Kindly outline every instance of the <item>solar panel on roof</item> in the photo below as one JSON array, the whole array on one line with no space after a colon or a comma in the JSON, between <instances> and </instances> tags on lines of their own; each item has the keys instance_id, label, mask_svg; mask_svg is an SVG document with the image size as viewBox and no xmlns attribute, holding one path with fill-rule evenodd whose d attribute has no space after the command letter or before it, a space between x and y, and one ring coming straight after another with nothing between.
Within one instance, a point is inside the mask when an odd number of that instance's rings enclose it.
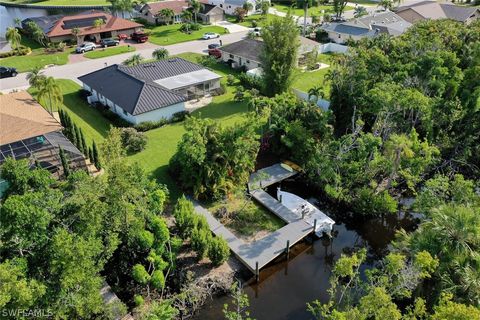
<instances>
[{"instance_id":1,"label":"solar panel on roof","mask_svg":"<svg viewBox=\"0 0 480 320\"><path fill-rule=\"evenodd\" d=\"M95 20L100 19L102 19L105 23L107 19L105 16L98 16L96 17L92 17L79 19L64 21L63 28L64 29L82 28L83 27L93 26Z\"/></svg>"}]
</instances>

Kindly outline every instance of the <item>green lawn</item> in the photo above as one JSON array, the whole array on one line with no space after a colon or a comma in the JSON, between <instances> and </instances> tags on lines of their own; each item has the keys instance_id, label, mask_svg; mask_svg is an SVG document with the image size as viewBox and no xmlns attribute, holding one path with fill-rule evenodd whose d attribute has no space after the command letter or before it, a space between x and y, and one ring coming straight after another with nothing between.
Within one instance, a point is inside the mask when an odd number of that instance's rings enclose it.
<instances>
[{"instance_id":1,"label":"green lawn","mask_svg":"<svg viewBox=\"0 0 480 320\"><path fill-rule=\"evenodd\" d=\"M91 59L95 59L116 55L136 51L136 48L132 46L128 46L122 45L123 46L119 46L111 48L107 48L97 49L93 51L88 52L84 54L84 57Z\"/></svg>"},{"instance_id":2,"label":"green lawn","mask_svg":"<svg viewBox=\"0 0 480 320\"><path fill-rule=\"evenodd\" d=\"M63 105L60 107L68 112L74 123L78 125L83 131L86 139L89 146L94 140L98 144L106 137L111 123L96 110L88 105L85 101L80 98L79 91L81 88L78 84L71 80L61 79L57 79L63 93ZM35 89L30 88L29 91L34 97L36 93Z\"/></svg>"},{"instance_id":3,"label":"green lawn","mask_svg":"<svg viewBox=\"0 0 480 320\"><path fill-rule=\"evenodd\" d=\"M318 71L306 72L300 72L295 76L294 81L292 85L293 88L301 91L306 92L311 88L318 85L324 85L326 95L328 96L330 89L328 83L324 83L324 78L330 68L326 68Z\"/></svg>"},{"instance_id":4,"label":"green lawn","mask_svg":"<svg viewBox=\"0 0 480 320\"><path fill-rule=\"evenodd\" d=\"M68 56L72 51L72 49L67 49L63 52L55 53L46 53L43 47L42 47L36 42L28 38L24 37L22 39L22 45L32 48L32 53L28 55L24 56L14 56L0 59L0 65L8 67L12 67L17 68L17 72L27 72L31 70L36 67L43 67L47 65L53 64L58 65L63 65L68 63Z\"/></svg>"},{"instance_id":5,"label":"green lawn","mask_svg":"<svg viewBox=\"0 0 480 320\"><path fill-rule=\"evenodd\" d=\"M170 25L151 27L145 27L144 29L149 32L149 42L159 45L169 45L189 41L201 39L204 33L211 32L222 34L226 33L224 27L214 26L204 26L199 30L191 32L193 33L188 34L180 31L181 24L174 24Z\"/></svg>"},{"instance_id":6,"label":"green lawn","mask_svg":"<svg viewBox=\"0 0 480 320\"><path fill-rule=\"evenodd\" d=\"M334 5L322 5L318 6L314 6L308 9L308 13L307 11L308 16L323 16L322 11L323 9L325 14L326 13L330 14L334 13L333 6ZM293 15L299 16L303 16L304 14L304 10L296 7L292 7L288 5L284 4L279 4L275 3L273 7L274 8L279 11L287 13L290 9ZM347 5L344 10L345 11L351 10L355 8Z\"/></svg>"},{"instance_id":7,"label":"green lawn","mask_svg":"<svg viewBox=\"0 0 480 320\"><path fill-rule=\"evenodd\" d=\"M226 20L232 23L238 24L246 27L253 28L252 21L256 21L258 25L258 26L262 26L271 19L276 16L272 14L267 14L266 18L259 14L254 14L246 17L245 18L243 22L237 22L237 20L236 16L230 15L226 15Z\"/></svg>"}]
</instances>

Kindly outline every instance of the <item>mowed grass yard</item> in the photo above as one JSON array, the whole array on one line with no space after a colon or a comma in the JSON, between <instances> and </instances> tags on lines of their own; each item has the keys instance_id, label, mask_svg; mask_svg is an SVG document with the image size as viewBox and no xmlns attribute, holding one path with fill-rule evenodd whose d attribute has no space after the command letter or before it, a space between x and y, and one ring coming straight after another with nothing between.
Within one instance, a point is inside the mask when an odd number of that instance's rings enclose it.
<instances>
[{"instance_id":1,"label":"mowed grass yard","mask_svg":"<svg viewBox=\"0 0 480 320\"><path fill-rule=\"evenodd\" d=\"M91 59L95 59L102 58L115 55L136 51L136 49L134 46L120 45L122 46L118 46L109 48L102 48L96 49L93 51L88 52L84 54L84 57Z\"/></svg>"},{"instance_id":2,"label":"mowed grass yard","mask_svg":"<svg viewBox=\"0 0 480 320\"><path fill-rule=\"evenodd\" d=\"M330 86L328 82L329 81L325 81L325 76L328 72L330 68L326 68L316 71L308 71L304 72L298 71L295 75L294 80L292 86L293 88L301 91L306 92L313 87L318 85L323 86L325 91L326 97L328 97L330 92ZM336 54L318 54L318 61L326 64L331 65L333 59Z\"/></svg>"},{"instance_id":3,"label":"mowed grass yard","mask_svg":"<svg viewBox=\"0 0 480 320\"><path fill-rule=\"evenodd\" d=\"M26 72L30 71L36 67L43 67L47 65L53 64L58 65L63 65L68 63L68 57L70 53L74 50L70 48L66 48L64 52L52 53L46 53L45 48L41 47L38 43L30 39L23 35L22 39L21 44L32 49L32 53L28 55L22 56L14 56L0 59L0 65L8 67L12 67L16 68L18 72Z\"/></svg>"},{"instance_id":4,"label":"mowed grass yard","mask_svg":"<svg viewBox=\"0 0 480 320\"><path fill-rule=\"evenodd\" d=\"M323 15L322 11L323 9L325 14L326 13L330 14L334 13L333 5L322 5L318 6L314 6L309 8L308 7L307 16L311 17L312 15L315 16L321 16ZM275 3L274 4L273 8L281 12L285 12L286 13L290 10L291 10L291 14L297 16L303 16L304 14L304 9L302 8L298 8L295 6L290 6L285 4L281 4ZM353 10L355 8L347 5L344 10L345 11Z\"/></svg>"},{"instance_id":5,"label":"mowed grass yard","mask_svg":"<svg viewBox=\"0 0 480 320\"><path fill-rule=\"evenodd\" d=\"M98 144L102 142L107 135L110 128L110 121L103 117L101 113L88 105L79 95L80 85L71 80L61 79L57 79L57 81L60 86L63 93L63 103L60 107L61 109L66 110L72 119L83 131L88 144L90 145L94 141ZM35 89L30 88L28 91L35 97L37 93Z\"/></svg>"},{"instance_id":6,"label":"mowed grass yard","mask_svg":"<svg viewBox=\"0 0 480 320\"><path fill-rule=\"evenodd\" d=\"M226 15L226 20L232 23L238 24L252 29L253 25L252 24L254 21L261 27L266 23L275 17L276 16L272 14L268 14L265 16L263 16L259 14L254 14L248 16L243 19L245 20L241 22L237 22L237 17L232 15Z\"/></svg>"},{"instance_id":7,"label":"mowed grass yard","mask_svg":"<svg viewBox=\"0 0 480 320\"><path fill-rule=\"evenodd\" d=\"M180 31L181 24L171 24L173 25L168 25L152 27L147 27L143 28L149 33L149 42L159 45L167 45L201 39L204 33L212 32L217 33L221 35L226 33L225 28L217 26L204 26L199 30L193 31L189 34Z\"/></svg>"}]
</instances>

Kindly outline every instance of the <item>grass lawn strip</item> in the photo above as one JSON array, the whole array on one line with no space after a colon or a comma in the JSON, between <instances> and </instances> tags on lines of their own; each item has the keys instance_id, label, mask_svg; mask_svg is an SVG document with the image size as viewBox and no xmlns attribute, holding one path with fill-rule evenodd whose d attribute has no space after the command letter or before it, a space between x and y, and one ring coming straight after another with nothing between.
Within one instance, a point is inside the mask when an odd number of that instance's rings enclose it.
<instances>
[{"instance_id":1,"label":"grass lawn strip","mask_svg":"<svg viewBox=\"0 0 480 320\"><path fill-rule=\"evenodd\" d=\"M99 112L95 109L91 107L80 97L79 92L81 88L78 84L71 80L61 79L57 79L57 82L60 86L63 93L63 104L59 107L68 112L74 123L82 129L89 146L94 141L98 144L100 144L106 136L111 125L110 121L107 119ZM35 97L36 95L36 90L31 87L28 91Z\"/></svg>"},{"instance_id":2,"label":"grass lawn strip","mask_svg":"<svg viewBox=\"0 0 480 320\"><path fill-rule=\"evenodd\" d=\"M0 65L7 67L12 67L16 68L18 72L26 72L30 71L36 67L44 67L51 64L60 65L64 65L68 63L68 57L70 53L72 53L73 49L66 48L64 52L52 53L46 53L44 48L34 41L24 36L22 38L21 44L32 49L32 53L28 55L24 56L14 56L0 59Z\"/></svg>"},{"instance_id":3,"label":"grass lawn strip","mask_svg":"<svg viewBox=\"0 0 480 320\"><path fill-rule=\"evenodd\" d=\"M96 59L125 53L132 52L136 51L136 48L133 46L121 45L123 46L118 46L110 48L107 48L97 49L93 51L88 52L84 54L84 57L91 59Z\"/></svg>"},{"instance_id":4,"label":"grass lawn strip","mask_svg":"<svg viewBox=\"0 0 480 320\"><path fill-rule=\"evenodd\" d=\"M307 16L311 17L312 15L317 16L321 16L325 13L332 14L334 13L333 5L322 5L318 6L315 6L308 8ZM295 6L293 7L283 4L279 4L275 3L273 7L274 8L279 11L287 13L290 9L293 15L303 17L304 15L304 9L296 8ZM355 8L347 5L344 10L345 11L353 10ZM323 9L324 13L321 13Z\"/></svg>"},{"instance_id":5,"label":"grass lawn strip","mask_svg":"<svg viewBox=\"0 0 480 320\"><path fill-rule=\"evenodd\" d=\"M193 31L189 34L180 31L181 24L175 24L171 25L168 25L152 27L146 27L143 29L149 32L149 42L159 45L169 45L184 42L201 39L204 33L210 32L217 33L221 35L226 33L225 28L217 26L204 26L199 30Z\"/></svg>"}]
</instances>

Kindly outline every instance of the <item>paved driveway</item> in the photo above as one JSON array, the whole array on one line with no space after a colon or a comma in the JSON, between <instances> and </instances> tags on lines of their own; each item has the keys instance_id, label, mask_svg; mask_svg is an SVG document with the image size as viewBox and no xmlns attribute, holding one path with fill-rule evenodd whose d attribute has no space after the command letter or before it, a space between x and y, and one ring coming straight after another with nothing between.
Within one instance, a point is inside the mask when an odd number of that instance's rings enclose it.
<instances>
[{"instance_id":1,"label":"paved driveway","mask_svg":"<svg viewBox=\"0 0 480 320\"><path fill-rule=\"evenodd\" d=\"M216 25L228 29L230 33L242 32L250 30L246 27L238 24L236 24L226 21L221 21L215 24Z\"/></svg>"},{"instance_id":2,"label":"paved driveway","mask_svg":"<svg viewBox=\"0 0 480 320\"><path fill-rule=\"evenodd\" d=\"M78 82L77 78L83 75L113 64L119 64L135 53L128 53L109 57L78 62L60 66L55 66L44 69L43 73L47 76L51 76L55 78L71 79ZM219 39L203 40L198 40L164 46L169 52L172 55L188 52L207 54L207 44L214 43L218 43L220 38L224 44L235 42L240 40L246 36L247 31L243 31L222 35ZM28 88L27 73L22 73L14 78L6 78L0 80L0 91L4 92L8 92L14 89L24 89ZM159 46L150 48L135 51L147 59L151 59L153 51Z\"/></svg>"}]
</instances>

